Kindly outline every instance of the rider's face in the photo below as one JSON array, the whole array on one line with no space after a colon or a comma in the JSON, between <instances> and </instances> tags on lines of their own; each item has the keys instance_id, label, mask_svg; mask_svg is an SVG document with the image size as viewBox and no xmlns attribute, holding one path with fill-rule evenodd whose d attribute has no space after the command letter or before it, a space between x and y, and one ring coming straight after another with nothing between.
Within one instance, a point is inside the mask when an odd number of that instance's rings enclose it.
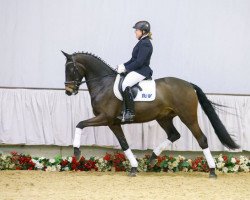
<instances>
[{"instance_id":1,"label":"rider's face","mask_svg":"<svg viewBox=\"0 0 250 200\"><path fill-rule=\"evenodd\" d=\"M143 34L141 30L137 29L135 31L136 38L139 39L142 35Z\"/></svg>"}]
</instances>

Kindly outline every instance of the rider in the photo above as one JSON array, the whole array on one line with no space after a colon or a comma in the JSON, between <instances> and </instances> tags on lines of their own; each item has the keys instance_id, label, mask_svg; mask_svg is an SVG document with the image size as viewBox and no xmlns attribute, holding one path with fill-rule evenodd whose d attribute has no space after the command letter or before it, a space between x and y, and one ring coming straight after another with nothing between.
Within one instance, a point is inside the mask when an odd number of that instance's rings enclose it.
<instances>
[{"instance_id":1,"label":"rider","mask_svg":"<svg viewBox=\"0 0 250 200\"><path fill-rule=\"evenodd\" d=\"M150 31L150 23L146 21L139 21L132 27L135 29L135 33L136 37L139 41L135 46L132 53L132 57L127 63L121 64L117 66L117 72L120 73L127 73L127 74L122 84L123 96L125 108L123 112L124 112L123 118L123 122L132 122L135 115L134 106L133 96L131 91L131 87L146 78L151 78L153 72L149 66L151 57L153 51L153 47L150 40L152 34Z\"/></svg>"}]
</instances>

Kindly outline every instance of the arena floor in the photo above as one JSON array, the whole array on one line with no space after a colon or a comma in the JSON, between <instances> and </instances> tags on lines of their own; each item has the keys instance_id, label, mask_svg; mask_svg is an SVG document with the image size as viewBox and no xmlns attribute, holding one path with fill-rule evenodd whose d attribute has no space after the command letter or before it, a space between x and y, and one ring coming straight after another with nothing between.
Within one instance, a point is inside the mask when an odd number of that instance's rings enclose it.
<instances>
[{"instance_id":1,"label":"arena floor","mask_svg":"<svg viewBox=\"0 0 250 200\"><path fill-rule=\"evenodd\" d=\"M182 172L176 173L139 173L137 177L128 177L125 172L110 172L106 173L102 172L55 172L33 171L0 171L0 199L9 200L50 199L71 200L75 199L80 200L113 200L134 199L138 200L152 199L156 200L165 199L172 199L176 200L183 199L203 199L201 200L209 199L213 200L220 199L232 199L245 200L250 199L250 173L226 174L218 173L218 179L209 179L207 173L186 173Z\"/></svg>"}]
</instances>

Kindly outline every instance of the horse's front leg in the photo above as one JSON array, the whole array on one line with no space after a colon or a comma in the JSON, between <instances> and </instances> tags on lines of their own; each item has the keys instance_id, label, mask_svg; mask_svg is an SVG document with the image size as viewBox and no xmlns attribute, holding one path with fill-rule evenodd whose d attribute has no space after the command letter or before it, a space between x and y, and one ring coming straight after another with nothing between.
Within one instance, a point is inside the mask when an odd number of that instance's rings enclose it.
<instances>
[{"instance_id":1,"label":"horse's front leg","mask_svg":"<svg viewBox=\"0 0 250 200\"><path fill-rule=\"evenodd\" d=\"M107 125L108 122L106 117L104 116L106 115L99 115L95 117L90 119L79 122L76 127L75 131L75 135L73 143L74 151L74 156L76 156L77 160L79 159L81 155L80 146L81 137L82 133L82 129L86 127L93 126L103 126Z\"/></svg>"},{"instance_id":2,"label":"horse's front leg","mask_svg":"<svg viewBox=\"0 0 250 200\"><path fill-rule=\"evenodd\" d=\"M123 131L120 125L109 125L109 127L115 135L117 138L121 146L121 147L125 154L128 159L129 160L132 167L130 171L129 176L136 176L137 172L138 163L129 146L126 139Z\"/></svg>"}]
</instances>

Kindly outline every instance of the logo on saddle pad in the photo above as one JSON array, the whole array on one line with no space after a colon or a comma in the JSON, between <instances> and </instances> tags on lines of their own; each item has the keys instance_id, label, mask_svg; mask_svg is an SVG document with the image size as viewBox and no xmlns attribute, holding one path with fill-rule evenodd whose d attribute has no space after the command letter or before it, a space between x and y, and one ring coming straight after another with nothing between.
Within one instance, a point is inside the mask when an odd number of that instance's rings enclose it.
<instances>
[{"instance_id":1,"label":"logo on saddle pad","mask_svg":"<svg viewBox=\"0 0 250 200\"><path fill-rule=\"evenodd\" d=\"M134 97L134 101L152 101L155 99L156 95L156 90L155 81L153 80L144 80L132 87L132 92ZM121 95L122 89L122 83L124 79L124 76L122 76L119 74L118 74L115 81L113 89L115 95L118 99L123 100L122 93Z\"/></svg>"}]
</instances>

